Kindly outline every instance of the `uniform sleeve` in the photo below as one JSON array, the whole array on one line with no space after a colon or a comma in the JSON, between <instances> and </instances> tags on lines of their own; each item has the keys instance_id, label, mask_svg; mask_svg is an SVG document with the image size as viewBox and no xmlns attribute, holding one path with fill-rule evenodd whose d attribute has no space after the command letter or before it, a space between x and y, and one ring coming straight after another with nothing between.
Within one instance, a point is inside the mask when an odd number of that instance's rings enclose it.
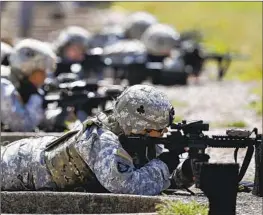
<instances>
[{"instance_id":1,"label":"uniform sleeve","mask_svg":"<svg viewBox=\"0 0 263 215\"><path fill-rule=\"evenodd\" d=\"M152 160L144 166L138 169L134 167L132 159L129 155L121 146L117 139L112 138L106 134L101 136L100 141L100 150L97 155L95 161L93 170L97 178L104 187L111 192L114 193L135 194L140 195L155 195L159 194L162 190L166 189L170 186L169 173L168 167L161 161L157 159Z\"/></svg>"},{"instance_id":2,"label":"uniform sleeve","mask_svg":"<svg viewBox=\"0 0 263 215\"><path fill-rule=\"evenodd\" d=\"M44 111L42 107L43 100L40 95L34 94L30 97L28 102L25 106L20 100L19 95L13 85L7 83L3 83L1 79L1 113L2 123L7 125L13 131L21 131L25 132L27 131L31 131L40 124L44 117Z\"/></svg>"}]
</instances>

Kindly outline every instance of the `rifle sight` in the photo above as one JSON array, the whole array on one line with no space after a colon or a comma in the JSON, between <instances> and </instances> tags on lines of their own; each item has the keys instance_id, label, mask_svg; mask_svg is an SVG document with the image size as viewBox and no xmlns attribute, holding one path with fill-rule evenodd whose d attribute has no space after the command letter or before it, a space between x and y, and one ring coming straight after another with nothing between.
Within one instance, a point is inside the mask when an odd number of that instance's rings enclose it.
<instances>
[{"instance_id":1,"label":"rifle sight","mask_svg":"<svg viewBox=\"0 0 263 215\"><path fill-rule=\"evenodd\" d=\"M202 133L202 131L209 131L209 125L208 123L204 123L202 120L198 121L194 121L189 123L188 124L186 120L183 120L182 123L174 123L171 125L171 129L174 129L181 130L185 133L191 133L196 134Z\"/></svg>"}]
</instances>

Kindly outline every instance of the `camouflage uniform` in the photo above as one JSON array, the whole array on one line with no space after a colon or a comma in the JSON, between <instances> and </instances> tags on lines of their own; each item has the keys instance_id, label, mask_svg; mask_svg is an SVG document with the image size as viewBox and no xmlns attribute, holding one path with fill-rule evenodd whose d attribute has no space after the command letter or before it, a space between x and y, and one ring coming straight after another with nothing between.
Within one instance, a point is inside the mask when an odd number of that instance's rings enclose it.
<instances>
[{"instance_id":1,"label":"camouflage uniform","mask_svg":"<svg viewBox=\"0 0 263 215\"><path fill-rule=\"evenodd\" d=\"M155 91L153 87L136 85L121 94L117 101L114 111L110 114L106 115L102 113L94 119L87 120L84 125L72 132L66 134L57 140L52 142L53 137L49 137L30 139L23 139L1 148L2 172L2 190L40 190L44 189L53 190L73 190L79 187L83 187L86 191L95 186L93 182L97 181L97 188L100 184L108 191L114 193L145 195L156 195L170 186L170 173L167 164L160 159L156 158L149 160L146 164L139 168L134 164L134 160L123 147L119 140L118 136L122 133L132 131L135 133L139 132L141 128L149 128L154 115L149 112L151 103L159 101L153 105L161 111L153 110L155 114L160 121L160 125L156 121L154 129L158 129L167 126L171 116L168 110L171 108L170 104L162 94ZM126 127L122 127L124 122L122 117L127 117L125 114L127 108L132 112L134 107L136 111L138 104L140 109L146 111L137 111L134 115L127 118L127 122L132 121L138 117L143 119L133 126L138 128L132 130L129 122ZM139 98L142 94L149 96L147 101L141 101L144 105L136 103L136 91ZM132 102L131 105L125 102L129 97ZM94 192L98 192L95 188Z\"/></svg>"},{"instance_id":2,"label":"camouflage uniform","mask_svg":"<svg viewBox=\"0 0 263 215\"><path fill-rule=\"evenodd\" d=\"M46 143L50 140L54 139L54 137L46 137L31 139L24 139L11 143L6 146L1 146L1 176L2 174L1 189L4 190L27 190L52 189L56 187L52 182L51 177L45 165L43 158L43 150Z\"/></svg>"},{"instance_id":3,"label":"camouflage uniform","mask_svg":"<svg viewBox=\"0 0 263 215\"><path fill-rule=\"evenodd\" d=\"M140 169L136 169L130 156L122 147L116 135L110 131L101 128L96 131L95 126L86 130L76 141L75 145L76 149L102 186L112 193L119 193L149 195L155 195L166 189L170 186L169 173L168 169L165 163L157 159L152 160ZM5 147L1 147L2 186L2 190L55 190L59 189L52 179L50 172L45 164L44 157L44 146L55 138L51 137L45 137L43 138L25 139L14 142ZM89 137L91 133L96 134L100 137L94 141L89 141Z\"/></svg>"},{"instance_id":4,"label":"camouflage uniform","mask_svg":"<svg viewBox=\"0 0 263 215\"><path fill-rule=\"evenodd\" d=\"M18 92L10 81L4 78L1 78L1 122L6 125L13 131L31 131L43 120L44 116L44 111L42 107L43 99L40 95L36 94L32 95L25 105L21 100Z\"/></svg>"},{"instance_id":5,"label":"camouflage uniform","mask_svg":"<svg viewBox=\"0 0 263 215\"><path fill-rule=\"evenodd\" d=\"M28 82L27 88L23 90L22 80L26 80L26 78L36 70L40 69L47 72L51 72L54 71L55 65L55 55L47 45L39 41L31 39L26 39L17 44L14 48L14 52L10 56L10 61L11 67L9 72L3 77L1 77L1 122L13 131L31 131L44 119L43 100L42 92L38 89Z\"/></svg>"}]
</instances>

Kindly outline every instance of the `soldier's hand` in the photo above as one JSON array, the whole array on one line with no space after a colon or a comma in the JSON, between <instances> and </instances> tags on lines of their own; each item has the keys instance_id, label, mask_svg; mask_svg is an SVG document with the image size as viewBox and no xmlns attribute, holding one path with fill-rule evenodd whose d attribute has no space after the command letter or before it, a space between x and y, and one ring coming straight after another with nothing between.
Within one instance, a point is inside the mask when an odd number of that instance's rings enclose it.
<instances>
[{"instance_id":1,"label":"soldier's hand","mask_svg":"<svg viewBox=\"0 0 263 215\"><path fill-rule=\"evenodd\" d=\"M179 157L177 152L175 151L170 151L168 152L164 152L160 155L158 156L158 160L159 159L165 163L168 167L170 173L171 173L175 170L179 163Z\"/></svg>"},{"instance_id":2,"label":"soldier's hand","mask_svg":"<svg viewBox=\"0 0 263 215\"><path fill-rule=\"evenodd\" d=\"M180 189L184 188L188 188L192 186L193 185L195 181L193 172L192 168L192 164L191 159L188 158L179 164L175 171L172 173L171 180L171 188Z\"/></svg>"}]
</instances>

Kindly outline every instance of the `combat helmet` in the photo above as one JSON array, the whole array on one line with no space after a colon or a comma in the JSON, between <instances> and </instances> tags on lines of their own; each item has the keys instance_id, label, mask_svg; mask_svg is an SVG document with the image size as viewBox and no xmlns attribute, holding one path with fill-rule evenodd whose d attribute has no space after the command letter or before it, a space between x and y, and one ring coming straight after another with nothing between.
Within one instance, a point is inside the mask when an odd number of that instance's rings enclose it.
<instances>
[{"instance_id":1,"label":"combat helmet","mask_svg":"<svg viewBox=\"0 0 263 215\"><path fill-rule=\"evenodd\" d=\"M130 133L137 134L142 132L146 130L155 130L157 131L162 130L171 124L174 114L174 110L170 102L164 93L151 86L145 85L133 85L125 90L116 100L113 110L114 115L116 119L124 133L128 134Z\"/></svg>"},{"instance_id":2,"label":"combat helmet","mask_svg":"<svg viewBox=\"0 0 263 215\"><path fill-rule=\"evenodd\" d=\"M54 49L58 55L61 55L65 47L71 44L77 43L84 47L84 49L87 49L88 48L91 36L90 32L89 32L83 28L78 26L70 26L61 31L54 43L53 42Z\"/></svg>"},{"instance_id":3,"label":"combat helmet","mask_svg":"<svg viewBox=\"0 0 263 215\"><path fill-rule=\"evenodd\" d=\"M47 73L51 73L55 71L56 67L56 56L52 49L50 45L44 42L38 40L32 39L25 39L18 42L14 47L13 51L10 56L9 59L11 70L11 75L17 79L17 81L22 79L31 75L34 71L39 70L45 71Z\"/></svg>"},{"instance_id":4,"label":"combat helmet","mask_svg":"<svg viewBox=\"0 0 263 215\"><path fill-rule=\"evenodd\" d=\"M141 38L141 37L147 28L156 23L157 23L157 19L152 15L146 12L136 12L127 17L127 22L124 23L125 34L128 39L136 39L140 40Z\"/></svg>"},{"instance_id":5,"label":"combat helmet","mask_svg":"<svg viewBox=\"0 0 263 215\"><path fill-rule=\"evenodd\" d=\"M168 25L164 24L154 24L147 29L142 36L142 41L146 47L148 53L153 55L160 56L168 56L171 51L178 43L180 36L180 35L175 29Z\"/></svg>"}]
</instances>

